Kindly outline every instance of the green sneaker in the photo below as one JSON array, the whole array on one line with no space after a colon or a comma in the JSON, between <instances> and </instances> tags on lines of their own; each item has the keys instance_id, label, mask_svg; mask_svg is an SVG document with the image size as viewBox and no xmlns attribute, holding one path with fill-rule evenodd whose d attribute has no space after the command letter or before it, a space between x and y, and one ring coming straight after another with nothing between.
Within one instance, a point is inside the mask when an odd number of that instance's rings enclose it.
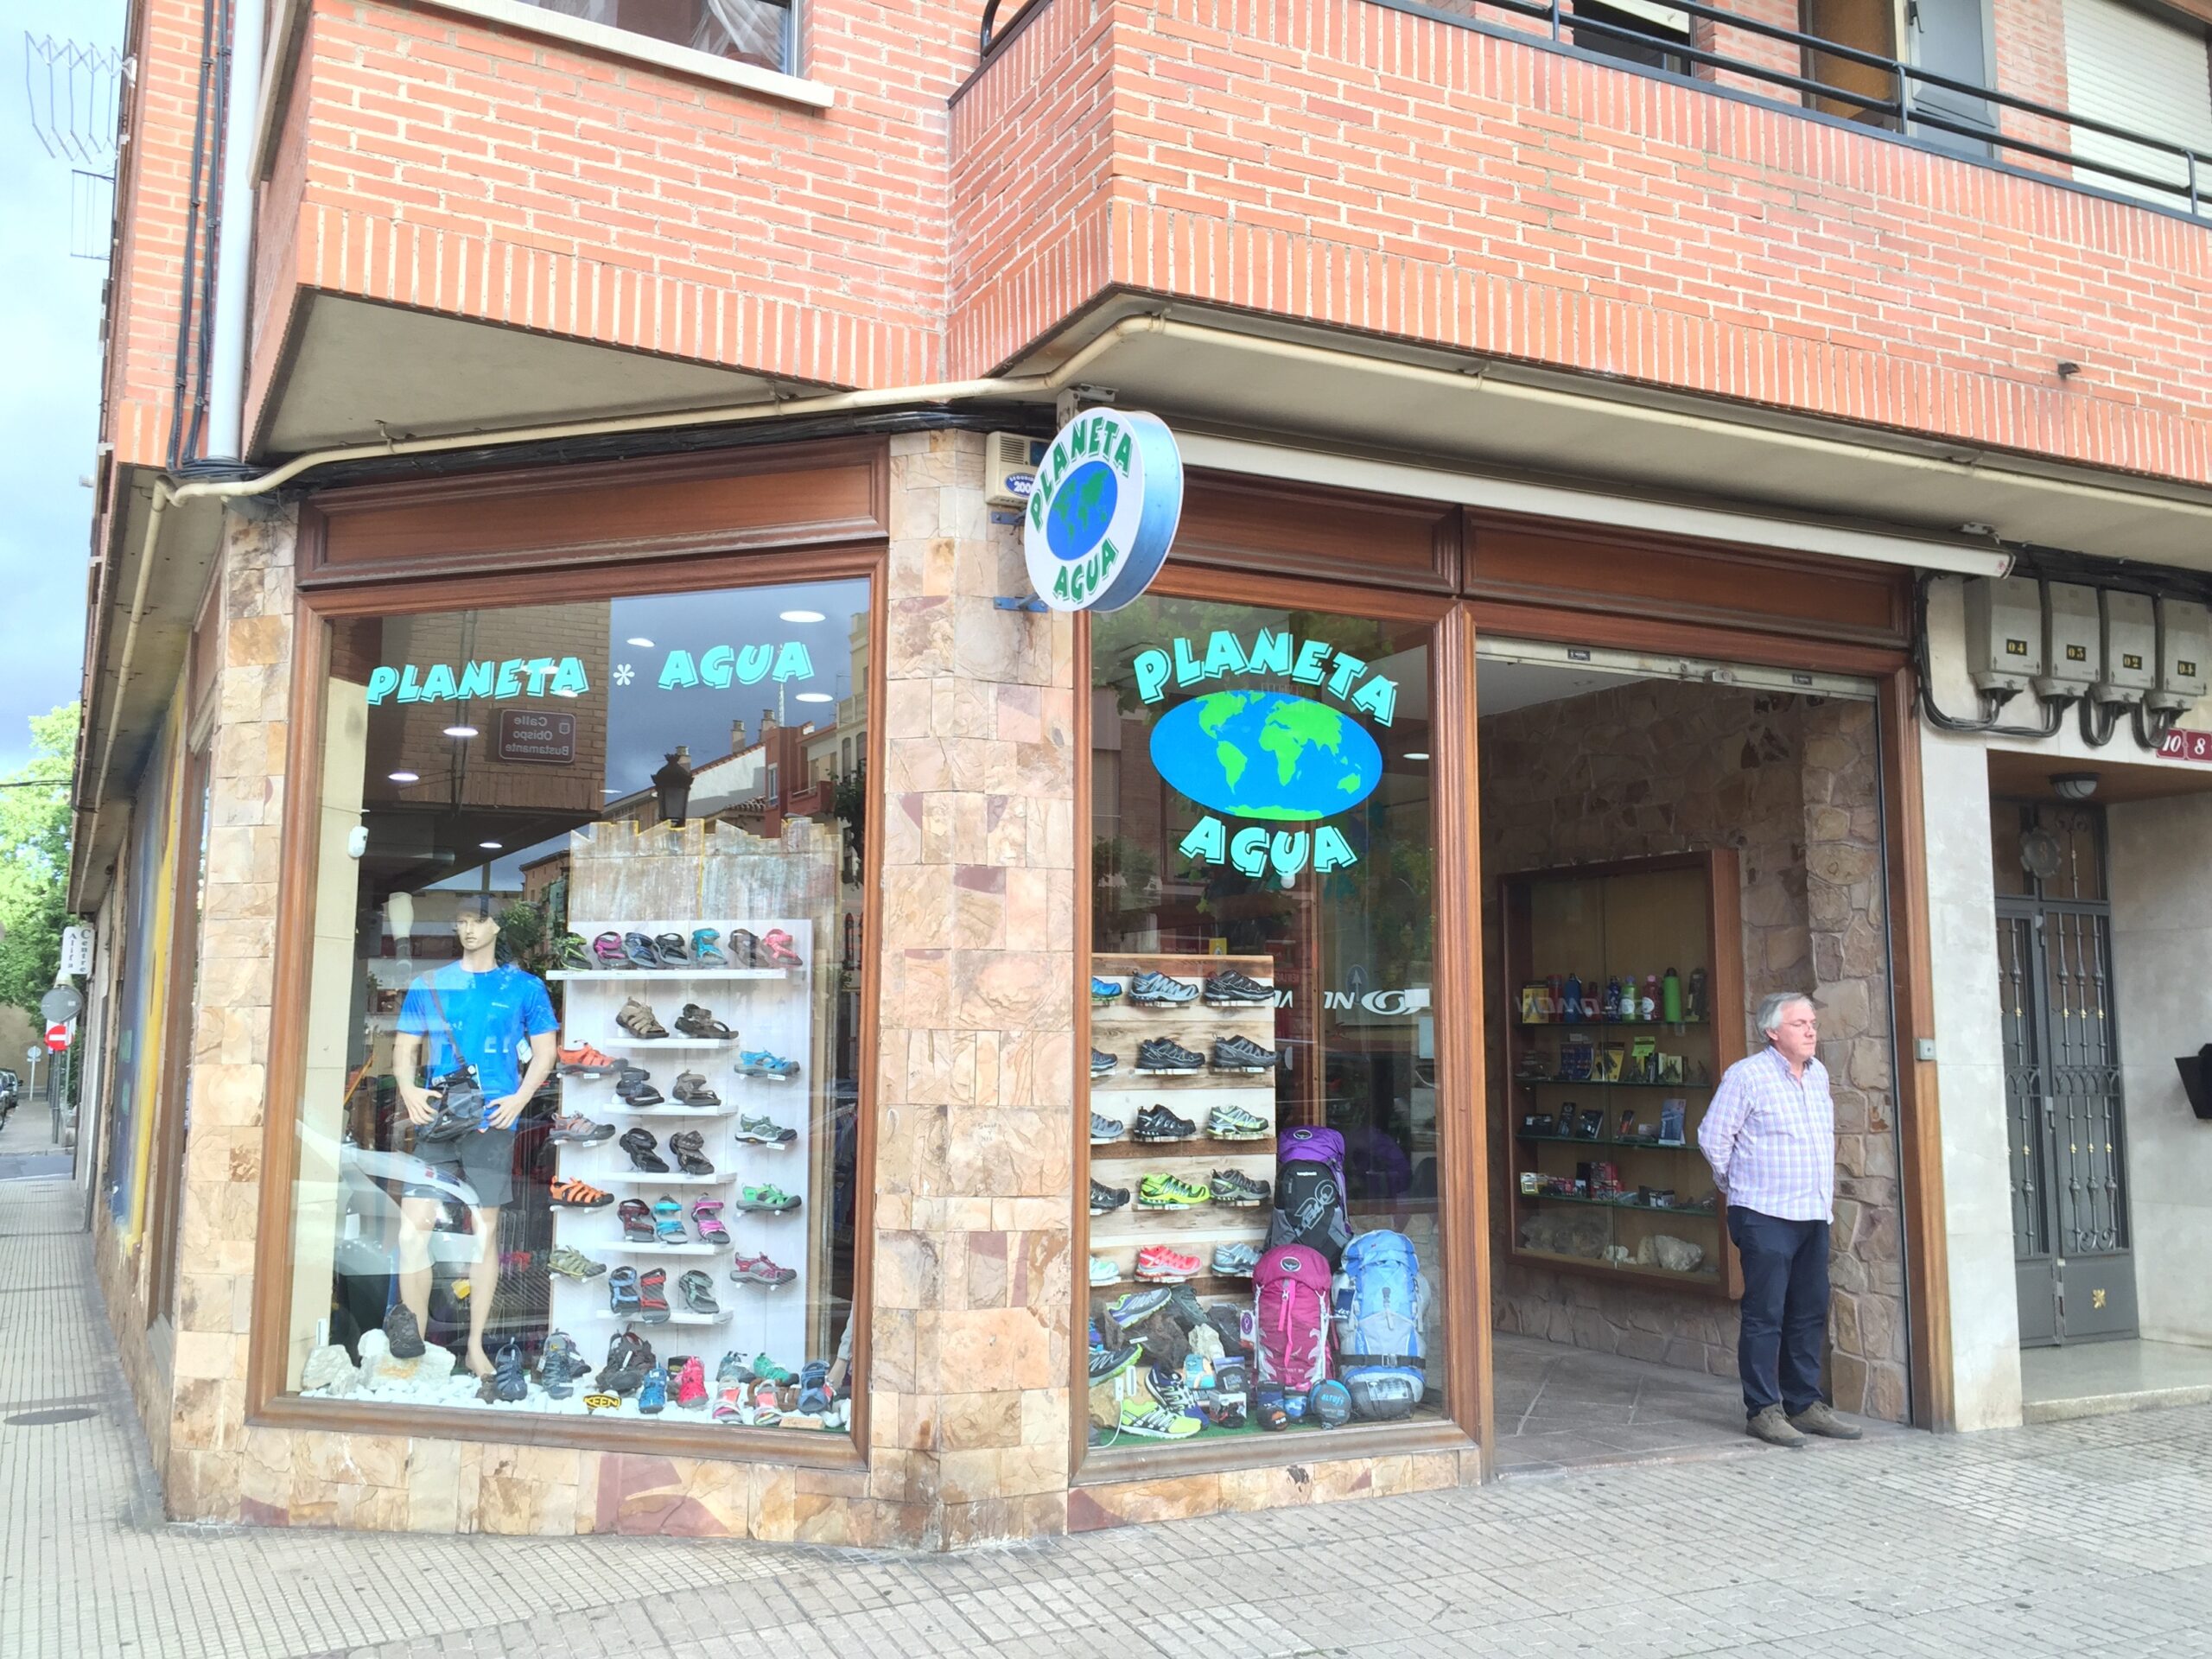
<instances>
[{"instance_id":1,"label":"green sneaker","mask_svg":"<svg viewBox=\"0 0 2212 1659\"><path fill-rule=\"evenodd\" d=\"M747 1211L786 1212L797 1210L801 1205L801 1198L785 1192L774 1184L743 1186L735 1203L738 1209Z\"/></svg>"},{"instance_id":2,"label":"green sneaker","mask_svg":"<svg viewBox=\"0 0 2212 1659\"><path fill-rule=\"evenodd\" d=\"M1198 1434L1205 1425L1196 1416L1173 1414L1156 1402L1149 1392L1139 1390L1121 1401L1120 1432L1144 1438L1179 1440Z\"/></svg>"},{"instance_id":3,"label":"green sneaker","mask_svg":"<svg viewBox=\"0 0 2212 1659\"><path fill-rule=\"evenodd\" d=\"M749 1368L753 1377L758 1382L766 1382L780 1387L797 1382L799 1379L797 1374L781 1366L764 1351L753 1357Z\"/></svg>"},{"instance_id":4,"label":"green sneaker","mask_svg":"<svg viewBox=\"0 0 2212 1659\"><path fill-rule=\"evenodd\" d=\"M1143 1177L1136 1199L1138 1207L1161 1210L1175 1210L1193 1207L1209 1203L1211 1198L1211 1187L1205 1182L1193 1183L1171 1174L1154 1174Z\"/></svg>"}]
</instances>

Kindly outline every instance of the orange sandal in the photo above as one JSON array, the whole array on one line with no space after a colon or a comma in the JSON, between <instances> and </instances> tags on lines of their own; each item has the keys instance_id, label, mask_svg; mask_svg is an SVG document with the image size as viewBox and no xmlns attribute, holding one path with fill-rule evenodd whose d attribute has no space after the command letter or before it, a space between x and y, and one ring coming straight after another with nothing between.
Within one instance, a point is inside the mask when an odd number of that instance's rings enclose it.
<instances>
[{"instance_id":1,"label":"orange sandal","mask_svg":"<svg viewBox=\"0 0 2212 1659\"><path fill-rule=\"evenodd\" d=\"M549 1190L549 1204L555 1207L592 1208L604 1207L613 1202L612 1194L577 1179L565 1179L554 1183Z\"/></svg>"}]
</instances>

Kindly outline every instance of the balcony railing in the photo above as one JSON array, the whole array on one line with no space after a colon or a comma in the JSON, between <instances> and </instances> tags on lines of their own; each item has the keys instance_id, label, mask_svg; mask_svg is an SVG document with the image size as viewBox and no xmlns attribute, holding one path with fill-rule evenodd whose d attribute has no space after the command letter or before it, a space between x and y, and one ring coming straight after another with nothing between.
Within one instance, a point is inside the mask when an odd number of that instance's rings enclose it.
<instances>
[{"instance_id":1,"label":"balcony railing","mask_svg":"<svg viewBox=\"0 0 2212 1659\"><path fill-rule=\"evenodd\" d=\"M1626 59L1623 65L1709 86L1715 74L1737 76L1846 111L1855 124L1878 126L1977 160L1991 149L2067 171L2031 170L2057 183L2104 184L2130 197L2197 217L2212 207L2212 155L2152 134L2111 124L2003 91L1926 70L1896 58L1694 0L1659 0L1667 10L1711 24L1710 37L1732 30L1795 48L1801 67L1831 61L1867 71L1867 84L1847 87L1738 53L1716 50L1627 13L1600 6L1580 11L1556 0L1459 0L1466 10L1455 13L1411 0L1375 1L1445 23L1466 26L1480 10L1502 13L1542 27L1553 44ZM980 25L981 54L987 61L1051 2L1027 0L1002 33L996 26L1004 0L986 0ZM2139 162L2084 154L2072 136L2062 145L2048 140L2060 134L2093 136L2145 152ZM2008 130L1998 118L1974 118L1974 107L2011 112L2027 130ZM2172 166L2169 176L2145 169L2162 160ZM1709 72L1700 76L1668 60ZM1777 99L1783 108L1804 107Z\"/></svg>"}]
</instances>

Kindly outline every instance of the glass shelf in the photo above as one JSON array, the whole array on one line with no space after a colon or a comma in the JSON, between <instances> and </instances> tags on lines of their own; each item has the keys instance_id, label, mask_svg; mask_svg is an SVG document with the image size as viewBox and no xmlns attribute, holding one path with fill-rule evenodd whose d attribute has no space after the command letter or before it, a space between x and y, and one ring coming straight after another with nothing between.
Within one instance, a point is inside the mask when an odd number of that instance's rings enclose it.
<instances>
[{"instance_id":1,"label":"glass shelf","mask_svg":"<svg viewBox=\"0 0 2212 1659\"><path fill-rule=\"evenodd\" d=\"M1521 1086L1551 1086L1600 1089L1638 1089L1712 1090L1717 1085L1708 1083L1659 1083L1614 1081L1584 1079L1516 1077L1512 1080Z\"/></svg>"},{"instance_id":2,"label":"glass shelf","mask_svg":"<svg viewBox=\"0 0 2212 1659\"><path fill-rule=\"evenodd\" d=\"M1686 1141L1670 1143L1657 1141L1613 1136L1586 1137L1579 1135L1546 1135L1516 1130L1515 1138L1525 1141L1592 1146L1602 1146L1681 1152L1697 1150Z\"/></svg>"},{"instance_id":3,"label":"glass shelf","mask_svg":"<svg viewBox=\"0 0 2212 1659\"><path fill-rule=\"evenodd\" d=\"M1709 1023L1706 1018L1700 1018L1669 1021L1660 1018L1650 1020L1586 1020L1574 1021L1518 1020L1516 1023L1524 1029L1585 1029L1597 1027L1618 1029L1660 1029L1681 1030L1690 1027L1700 1027Z\"/></svg>"},{"instance_id":4,"label":"glass shelf","mask_svg":"<svg viewBox=\"0 0 2212 1659\"><path fill-rule=\"evenodd\" d=\"M1573 1195L1546 1193L1520 1193L1516 1184L1516 1196L1528 1202L1560 1203L1613 1210L1625 1210L1643 1214L1683 1217L1696 1220L1717 1221L1717 1211L1684 1206L1662 1206L1643 1204L1631 1199L1593 1198Z\"/></svg>"}]
</instances>

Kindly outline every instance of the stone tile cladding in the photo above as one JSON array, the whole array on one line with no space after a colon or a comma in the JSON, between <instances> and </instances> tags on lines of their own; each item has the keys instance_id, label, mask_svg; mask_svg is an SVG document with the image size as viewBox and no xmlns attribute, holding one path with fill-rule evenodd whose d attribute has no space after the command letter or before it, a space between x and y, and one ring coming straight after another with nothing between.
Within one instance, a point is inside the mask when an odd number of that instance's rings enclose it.
<instances>
[{"instance_id":1,"label":"stone tile cladding","mask_svg":"<svg viewBox=\"0 0 2212 1659\"><path fill-rule=\"evenodd\" d=\"M1904 1284L1876 784L1878 775L1872 707L1650 681L1500 714L1482 721L1484 868L1499 873L1716 846L1735 848L1740 859L1747 1027L1758 999L1773 989L1806 989L1821 1004L1821 1058L1831 1075L1838 1138L1828 1373L1840 1408L1900 1421L1906 1413ZM1498 1256L1492 1311L1499 1329L1725 1376L1736 1370L1734 1306L1513 1263ZM1512 1169L1507 1098L1492 1087L1492 1166L1502 1173L1493 1202L1505 1216L1504 1175ZM1496 931L1485 928L1490 983L1504 983ZM1503 1077L1500 1032L1491 1027L1489 1077Z\"/></svg>"},{"instance_id":2,"label":"stone tile cladding","mask_svg":"<svg viewBox=\"0 0 2212 1659\"><path fill-rule=\"evenodd\" d=\"M2212 257L2203 226L1802 118L1363 0L1281 5L1251 0L1057 0L963 94L951 113L950 365L963 376L1001 365L1103 291L1128 288L2191 480L2212 480ZM1999 61L2030 96L2050 96L2057 40L2046 9L2020 2L2000 9ZM2083 361L2084 373L2062 383L2054 363Z\"/></svg>"}]
</instances>

